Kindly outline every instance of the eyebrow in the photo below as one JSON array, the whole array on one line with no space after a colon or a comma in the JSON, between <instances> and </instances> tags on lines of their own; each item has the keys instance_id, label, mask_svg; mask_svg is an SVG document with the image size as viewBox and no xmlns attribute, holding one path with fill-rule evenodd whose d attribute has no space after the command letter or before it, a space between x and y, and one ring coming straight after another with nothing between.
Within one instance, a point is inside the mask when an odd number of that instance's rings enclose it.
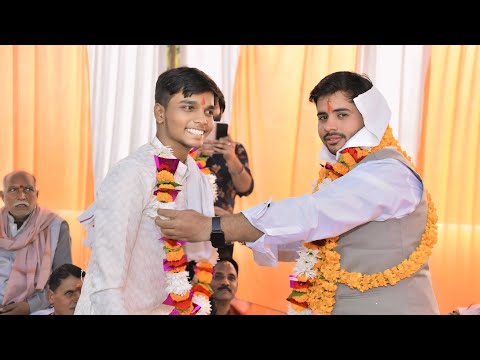
<instances>
[{"instance_id":1,"label":"eyebrow","mask_svg":"<svg viewBox=\"0 0 480 360\"><path fill-rule=\"evenodd\" d=\"M347 108L336 108L338 109L334 109L333 112L345 112L343 111L351 112L351 110ZM319 111L321 112L317 112L317 115L321 115L328 114L324 111Z\"/></svg>"},{"instance_id":2,"label":"eyebrow","mask_svg":"<svg viewBox=\"0 0 480 360\"><path fill-rule=\"evenodd\" d=\"M182 99L184 100L180 100L179 103L184 103L192 105L200 105L198 101L189 99ZM214 109L215 107L215 105L210 105L206 108L209 109Z\"/></svg>"},{"instance_id":3,"label":"eyebrow","mask_svg":"<svg viewBox=\"0 0 480 360\"><path fill-rule=\"evenodd\" d=\"M236 277L237 275L235 273L231 272L225 272L219 271L215 271L215 274L219 274L229 276L227 275L232 275Z\"/></svg>"}]
</instances>

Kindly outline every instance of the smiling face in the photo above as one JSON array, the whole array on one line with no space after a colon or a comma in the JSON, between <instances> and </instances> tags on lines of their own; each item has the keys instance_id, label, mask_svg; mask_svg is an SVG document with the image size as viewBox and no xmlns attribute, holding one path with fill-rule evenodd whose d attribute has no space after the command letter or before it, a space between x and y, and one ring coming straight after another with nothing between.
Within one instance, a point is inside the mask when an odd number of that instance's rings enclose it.
<instances>
[{"instance_id":1,"label":"smiling face","mask_svg":"<svg viewBox=\"0 0 480 360\"><path fill-rule=\"evenodd\" d=\"M179 92L173 96L165 107L158 103L155 104L154 112L157 123L157 136L164 146L169 146L173 149L174 155L182 161L185 160L191 148L196 147L201 147L204 141L213 128L214 98L213 93L209 92L194 94L186 98Z\"/></svg>"},{"instance_id":2,"label":"smiling face","mask_svg":"<svg viewBox=\"0 0 480 360\"><path fill-rule=\"evenodd\" d=\"M333 155L344 146L346 142L364 126L363 118L354 103L350 101L340 90L333 94L320 98L316 102L318 122L318 133L322 141L327 148Z\"/></svg>"},{"instance_id":3,"label":"smiling face","mask_svg":"<svg viewBox=\"0 0 480 360\"><path fill-rule=\"evenodd\" d=\"M0 192L0 195L5 204L6 208L15 220L25 220L36 207L38 198L38 192L35 187L35 181L32 175L22 171L8 175L4 182L4 190Z\"/></svg>"}]
</instances>

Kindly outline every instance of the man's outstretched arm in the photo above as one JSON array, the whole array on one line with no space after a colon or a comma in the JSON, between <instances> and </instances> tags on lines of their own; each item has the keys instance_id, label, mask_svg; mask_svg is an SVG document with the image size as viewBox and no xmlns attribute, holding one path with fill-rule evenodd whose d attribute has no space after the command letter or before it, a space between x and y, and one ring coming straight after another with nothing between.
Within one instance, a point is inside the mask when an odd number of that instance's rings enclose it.
<instances>
[{"instance_id":1,"label":"man's outstretched arm","mask_svg":"<svg viewBox=\"0 0 480 360\"><path fill-rule=\"evenodd\" d=\"M163 234L168 237L175 240L184 240L190 242L210 241L210 236L212 229L212 218L203 215L193 210L179 210L159 209L157 212L159 216L170 218L162 221L160 217L155 218L155 223L160 227ZM253 242L260 238L264 233L260 231L251 224L242 213L221 216L221 228L225 235L225 240L230 243L235 241L244 242Z\"/></svg>"}]
</instances>

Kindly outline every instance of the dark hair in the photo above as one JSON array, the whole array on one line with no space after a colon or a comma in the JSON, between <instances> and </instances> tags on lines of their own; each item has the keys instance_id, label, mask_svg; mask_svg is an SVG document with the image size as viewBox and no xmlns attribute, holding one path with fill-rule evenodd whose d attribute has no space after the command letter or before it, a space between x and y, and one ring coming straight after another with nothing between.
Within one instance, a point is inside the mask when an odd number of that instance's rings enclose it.
<instances>
[{"instance_id":1,"label":"dark hair","mask_svg":"<svg viewBox=\"0 0 480 360\"><path fill-rule=\"evenodd\" d=\"M186 271L188 271L190 280L192 280L195 274L194 268L196 264L197 263L193 260L191 260L187 265ZM236 271L238 277L238 272L239 270L237 262L234 259L229 257L225 258L220 257L217 263L224 261L229 262L233 265Z\"/></svg>"},{"instance_id":2,"label":"dark hair","mask_svg":"<svg viewBox=\"0 0 480 360\"><path fill-rule=\"evenodd\" d=\"M214 121L216 122L220 122L226 107L225 99L223 94L220 89L219 92L218 103L220 111L219 114L214 116Z\"/></svg>"},{"instance_id":3,"label":"dark hair","mask_svg":"<svg viewBox=\"0 0 480 360\"><path fill-rule=\"evenodd\" d=\"M80 279L85 272L77 266L72 264L63 264L54 270L51 274L48 280L48 285L51 291L55 291L61 285L62 281L70 276L73 276Z\"/></svg>"},{"instance_id":4,"label":"dark hair","mask_svg":"<svg viewBox=\"0 0 480 360\"><path fill-rule=\"evenodd\" d=\"M224 96L220 89L219 88L218 101L220 109L220 113L223 114L224 110L225 112L226 104L225 97Z\"/></svg>"},{"instance_id":5,"label":"dark hair","mask_svg":"<svg viewBox=\"0 0 480 360\"><path fill-rule=\"evenodd\" d=\"M160 104L166 108L172 96L182 91L183 97L189 97L193 94L197 94L207 92L213 92L215 104L218 100L221 107L225 108L225 101L222 93L214 81L206 74L202 71L196 68L184 67L177 67L163 72L157 79L155 91L155 102Z\"/></svg>"},{"instance_id":6,"label":"dark hair","mask_svg":"<svg viewBox=\"0 0 480 360\"><path fill-rule=\"evenodd\" d=\"M239 270L237 262L232 258L220 258L218 261L218 263L223 262L221 261L226 262L230 262L234 267L236 271L238 277L238 272Z\"/></svg>"},{"instance_id":7,"label":"dark hair","mask_svg":"<svg viewBox=\"0 0 480 360\"><path fill-rule=\"evenodd\" d=\"M238 276L239 270L237 262L232 258L230 257L220 257L217 263L217 264L221 262L228 262L232 264L236 270L237 278L238 280ZM211 311L210 315L217 315L217 311L216 302L214 296L212 296L211 307Z\"/></svg>"},{"instance_id":8,"label":"dark hair","mask_svg":"<svg viewBox=\"0 0 480 360\"><path fill-rule=\"evenodd\" d=\"M354 98L370 89L373 85L370 79L365 75L347 71L339 71L331 74L323 78L313 89L310 94L309 101L315 103L317 102L318 98L322 98L325 96L330 95L341 90L352 103Z\"/></svg>"}]
</instances>

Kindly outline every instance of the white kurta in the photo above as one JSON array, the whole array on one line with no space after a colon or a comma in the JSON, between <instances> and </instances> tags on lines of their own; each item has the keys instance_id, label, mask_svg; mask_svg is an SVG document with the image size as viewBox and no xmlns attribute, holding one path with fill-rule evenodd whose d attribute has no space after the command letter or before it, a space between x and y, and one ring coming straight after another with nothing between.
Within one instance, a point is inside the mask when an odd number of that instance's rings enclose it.
<instances>
[{"instance_id":1,"label":"white kurta","mask_svg":"<svg viewBox=\"0 0 480 360\"><path fill-rule=\"evenodd\" d=\"M164 252L160 229L154 224L155 206L159 204L154 195L156 180L155 151L164 148L158 139L154 138L151 143L141 147L134 153L117 163L110 171L100 186L94 206L94 238L91 242L92 253L80 298L74 314L168 314L174 307L161 304L169 294L165 291L165 273L163 269ZM193 159L188 157L186 164L179 162L174 180L182 186L175 202L176 209L193 209L213 217L213 197L208 179L201 173ZM210 243L205 242L186 248L189 260L208 259L214 263L218 255Z\"/></svg>"}]
</instances>

